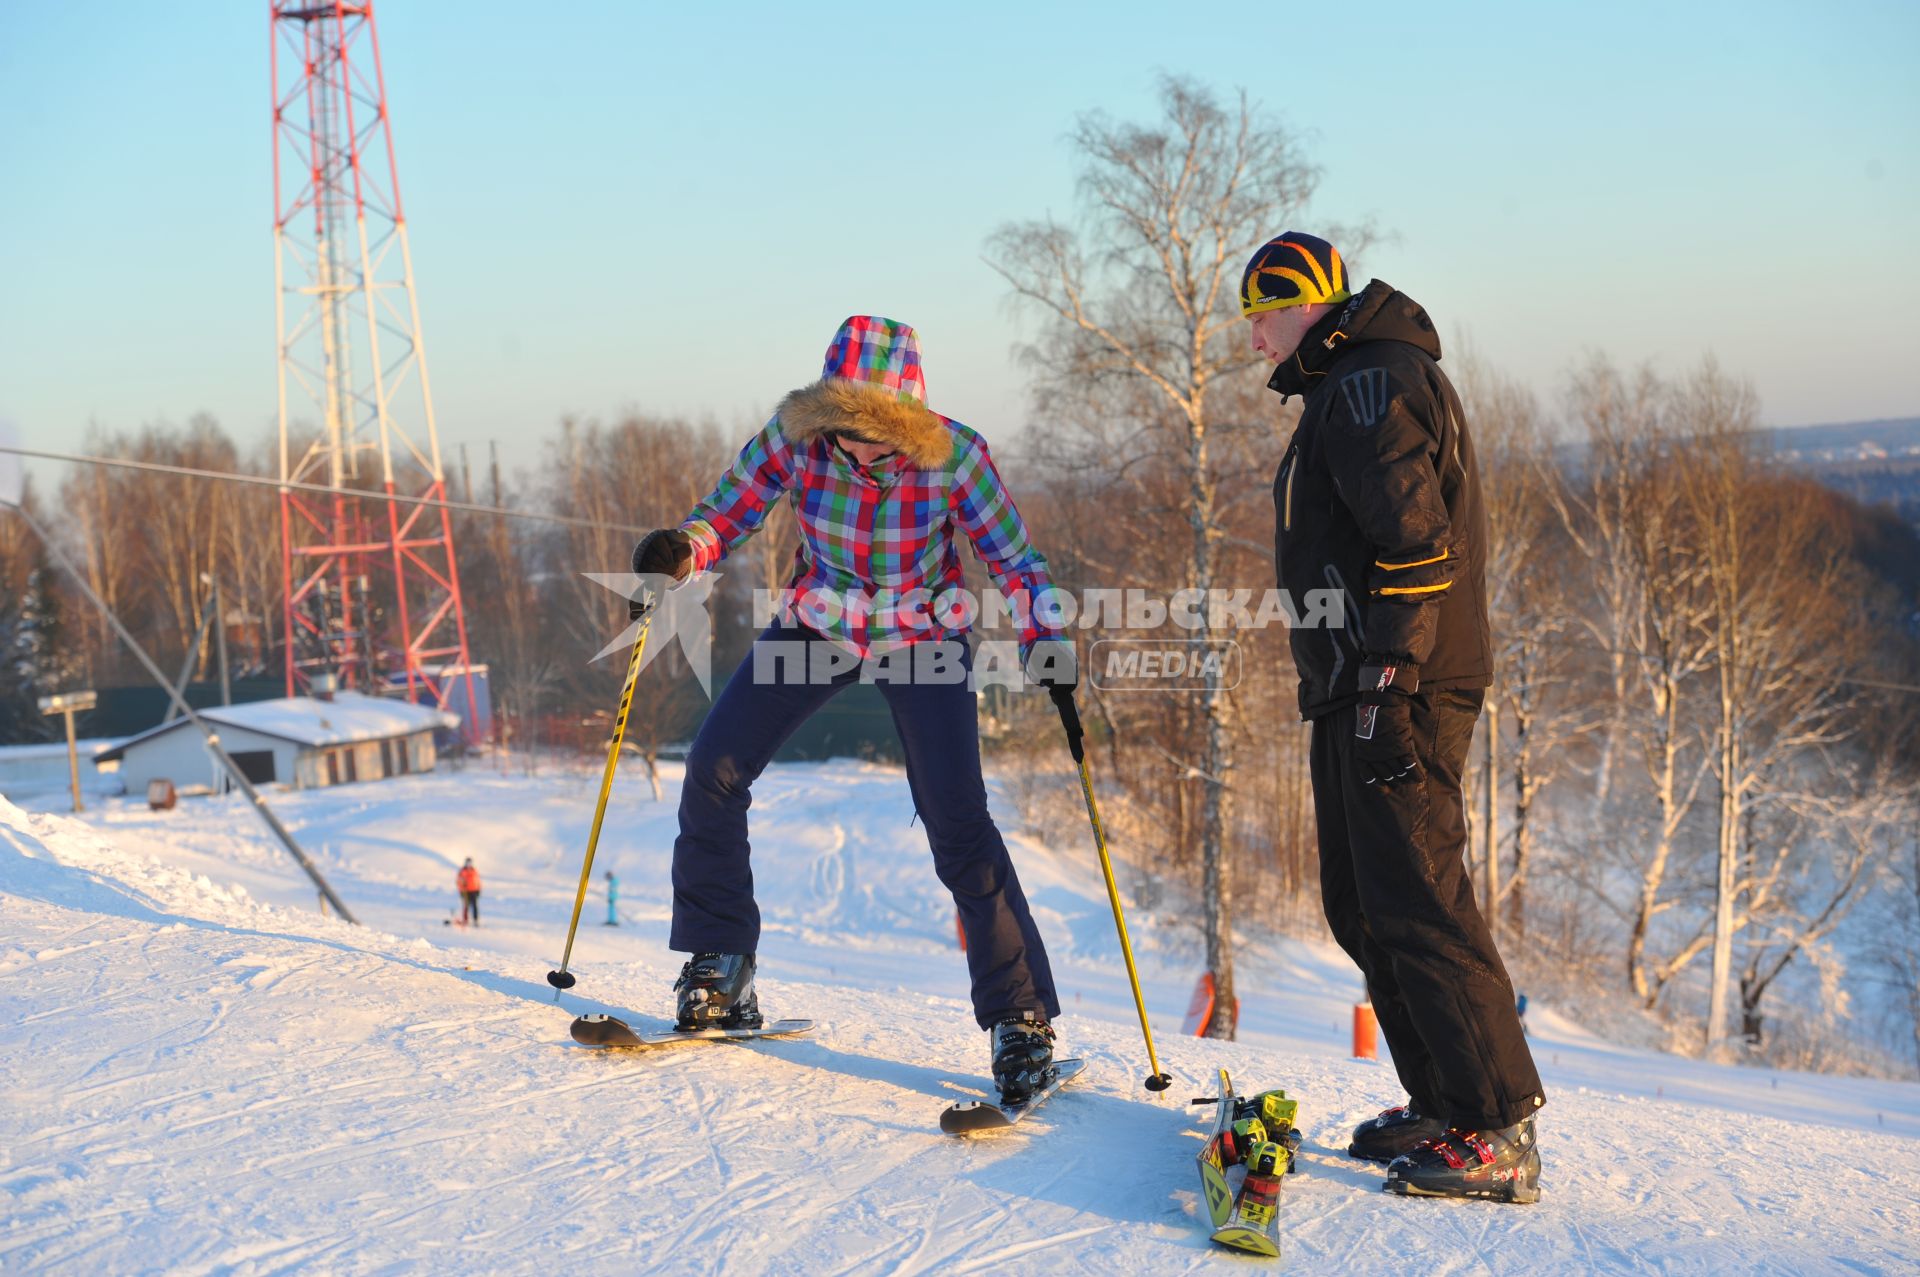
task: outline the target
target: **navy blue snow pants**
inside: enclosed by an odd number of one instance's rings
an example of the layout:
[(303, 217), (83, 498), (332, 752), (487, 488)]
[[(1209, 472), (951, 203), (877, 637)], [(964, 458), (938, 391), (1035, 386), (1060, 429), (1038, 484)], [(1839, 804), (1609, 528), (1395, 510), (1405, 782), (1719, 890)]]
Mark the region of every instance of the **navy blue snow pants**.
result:
[[(1048, 960), (1002, 837), (989, 814), (980, 762), (975, 694), (966, 677), (953, 678), (952, 669), (971, 670), (971, 653), (965, 642), (923, 643), (898, 656), (875, 681), (889, 707), (903, 752), (910, 791), (933, 853), (935, 872), (952, 894), (965, 934), (975, 1016), (984, 1029), (1011, 1015), (1039, 1012), (1055, 1018), (1060, 1010)], [(781, 745), (839, 690), (860, 679), (860, 667), (812, 630), (776, 622), (757, 638), (754, 653), (736, 670), (699, 729), (687, 761), (673, 861), (674, 905), (669, 947), (684, 952), (754, 953), (759, 943), (760, 916), (753, 894), (747, 820), (752, 785)], [(930, 676), (929, 666), (944, 656), (946, 676)], [(767, 660), (773, 651), (806, 660)]]

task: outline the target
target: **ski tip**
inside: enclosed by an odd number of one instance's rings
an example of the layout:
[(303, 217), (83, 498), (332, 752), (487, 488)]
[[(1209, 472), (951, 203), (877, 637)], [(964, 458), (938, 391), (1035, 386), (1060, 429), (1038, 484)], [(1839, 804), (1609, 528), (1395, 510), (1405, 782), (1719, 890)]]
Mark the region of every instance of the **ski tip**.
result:
[(940, 1128), (944, 1134), (953, 1135), (973, 1134), (1010, 1128), (1014, 1123), (1000, 1106), (987, 1102), (968, 1102), (951, 1106), (941, 1113)]
[(1243, 1252), (1277, 1259), (1280, 1252), (1278, 1244), (1271, 1238), (1255, 1229), (1238, 1225), (1231, 1225), (1217, 1230), (1211, 1234), (1211, 1240), (1217, 1244)]
[(578, 1016), (570, 1025), (570, 1036), (580, 1044), (590, 1046), (636, 1045), (640, 1042), (639, 1036), (627, 1024), (612, 1016), (600, 1014)]

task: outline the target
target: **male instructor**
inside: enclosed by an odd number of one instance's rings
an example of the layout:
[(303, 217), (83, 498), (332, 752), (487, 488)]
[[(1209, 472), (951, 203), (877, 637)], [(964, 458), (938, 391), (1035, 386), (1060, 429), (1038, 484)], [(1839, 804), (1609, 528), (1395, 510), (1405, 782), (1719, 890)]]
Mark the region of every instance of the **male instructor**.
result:
[(1321, 238), (1289, 231), (1260, 248), (1245, 270), (1240, 299), (1254, 349), (1277, 364), (1269, 388), (1306, 402), (1275, 483), (1279, 581), (1294, 599), (1329, 588), (1343, 593), (1345, 626), (1292, 630), (1302, 715), (1312, 722), (1311, 758), (1325, 915), (1338, 944), (1359, 964), (1409, 1102), (1359, 1126), (1348, 1152), (1388, 1164), (1386, 1188), (1402, 1194), (1535, 1202), (1540, 1165), (1532, 1116), (1545, 1100), (1515, 1009), (1514, 993), (1466, 874), (1462, 771), (1492, 670), (1484, 578), (1487, 531), (1471, 442), (1454, 389), (1439, 368), (1440, 342), (1424, 308), (1378, 279), (1352, 295), (1340, 254)]

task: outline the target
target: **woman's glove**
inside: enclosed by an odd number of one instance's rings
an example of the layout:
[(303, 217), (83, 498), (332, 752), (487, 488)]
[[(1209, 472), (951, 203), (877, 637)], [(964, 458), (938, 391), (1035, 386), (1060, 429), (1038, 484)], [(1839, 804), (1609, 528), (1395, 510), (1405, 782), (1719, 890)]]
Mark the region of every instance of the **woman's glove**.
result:
[[(693, 553), (690, 535), (678, 528), (654, 530), (645, 535), (635, 547), (632, 558), (632, 571), (639, 576), (666, 576), (678, 581), (691, 574)], [(638, 620), (647, 613), (653, 602), (650, 590), (642, 590), (630, 599), (629, 614), (631, 619)]]
[(690, 536), (680, 528), (654, 530), (646, 534), (635, 547), (632, 559), (632, 571), (638, 575), (665, 575), (680, 581), (690, 574), (692, 565), (692, 544)]
[(1063, 639), (1042, 639), (1035, 642), (1029, 651), (1024, 667), (1028, 679), (1035, 684), (1052, 689), (1058, 688), (1073, 689), (1078, 685), (1077, 655), (1072, 643)]

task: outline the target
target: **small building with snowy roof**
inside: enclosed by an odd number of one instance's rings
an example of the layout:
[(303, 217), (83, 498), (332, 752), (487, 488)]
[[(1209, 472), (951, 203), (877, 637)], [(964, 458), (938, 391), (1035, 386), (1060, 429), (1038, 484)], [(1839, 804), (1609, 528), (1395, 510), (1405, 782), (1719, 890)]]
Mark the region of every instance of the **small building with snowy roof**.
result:
[[(217, 731), (222, 745), (251, 782), (313, 788), (433, 770), (437, 760), (434, 731), (458, 728), (459, 716), (428, 706), (345, 691), (328, 698), (282, 698), (197, 710)], [(96, 764), (117, 762), (125, 793), (144, 793), (152, 780), (169, 780), (179, 789), (209, 784), (216, 791), (228, 788), (228, 779), (206, 746), (204, 734), (187, 718), (178, 718), (127, 739), (95, 757)]]

